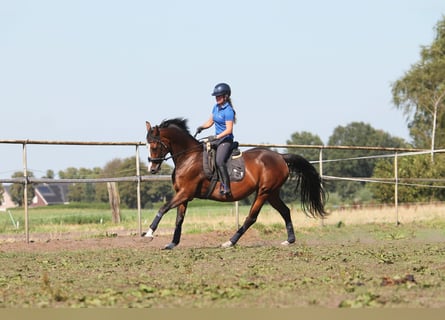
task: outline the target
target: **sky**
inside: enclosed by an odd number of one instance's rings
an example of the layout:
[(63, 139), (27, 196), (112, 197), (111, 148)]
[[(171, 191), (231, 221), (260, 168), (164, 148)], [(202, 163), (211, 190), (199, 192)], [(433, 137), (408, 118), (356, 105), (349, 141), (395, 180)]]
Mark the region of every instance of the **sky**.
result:
[[(0, 0), (0, 103), (1, 113), (0, 140), (28, 139), (33, 140), (72, 141), (145, 142), (145, 120), (157, 125), (164, 119), (182, 117), (188, 119), (191, 133), (209, 118), (215, 101), (211, 94), (216, 83), (227, 82), (232, 88), (232, 97), (238, 120), (234, 129), (235, 137), (240, 143), (251, 144), (263, 143), (286, 144), (293, 133), (306, 131), (319, 136), (326, 145), (335, 128), (359, 121), (410, 142), (405, 116), (392, 104), (391, 85), (420, 60), (420, 47), (430, 45), (434, 39), (434, 27), (445, 15), (445, 0), (321, 0), (311, 1), (289, 0), (236, 0), (216, 1), (204, 0), (170, 1), (130, 0), (38, 0)], [(29, 145), (27, 149), (27, 165), (36, 177), (44, 176), (48, 168), (56, 172), (70, 167), (87, 168), (102, 167), (113, 159), (135, 156), (135, 147), (86, 147)], [(14, 172), (22, 170), (22, 145), (0, 144), (0, 178), (9, 178)], [(146, 165), (147, 150), (143, 147), (139, 155)], [(213, 134), (213, 128), (203, 132), (201, 136)]]

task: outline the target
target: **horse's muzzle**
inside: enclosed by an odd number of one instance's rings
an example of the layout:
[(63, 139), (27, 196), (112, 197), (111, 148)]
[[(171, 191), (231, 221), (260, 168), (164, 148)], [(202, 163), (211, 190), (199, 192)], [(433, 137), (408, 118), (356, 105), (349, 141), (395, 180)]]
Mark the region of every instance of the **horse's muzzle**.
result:
[(157, 164), (152, 162), (150, 168), (150, 170), (151, 174), (155, 174), (159, 172), (161, 166), (159, 165), (161, 164)]

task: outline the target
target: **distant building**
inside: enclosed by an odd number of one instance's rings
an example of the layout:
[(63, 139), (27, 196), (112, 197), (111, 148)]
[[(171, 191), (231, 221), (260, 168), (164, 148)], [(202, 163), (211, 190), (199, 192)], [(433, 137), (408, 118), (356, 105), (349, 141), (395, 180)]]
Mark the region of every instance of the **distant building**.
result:
[(68, 197), (68, 184), (60, 183), (49, 184), (43, 183), (45, 184), (40, 184), (35, 186), (34, 191), (35, 189), (35, 195), (32, 201), (31, 206), (35, 207), (40, 206), (44, 206), (60, 204), (69, 204)]
[[(39, 184), (34, 187), (35, 195), (32, 200), (30, 206), (35, 207), (52, 205), (61, 204), (68, 204), (68, 184), (60, 183), (48, 184)], [(17, 207), (17, 204), (13, 202), (10, 193), (10, 185), (4, 185), (3, 201), (0, 206), (0, 211), (4, 211), (8, 209)]]
[(4, 190), (3, 197), (0, 207), (0, 211), (6, 211), (7, 209), (17, 207), (17, 204), (14, 203), (11, 198), (9, 190), (10, 190), (10, 186), (8, 185), (3, 185)]

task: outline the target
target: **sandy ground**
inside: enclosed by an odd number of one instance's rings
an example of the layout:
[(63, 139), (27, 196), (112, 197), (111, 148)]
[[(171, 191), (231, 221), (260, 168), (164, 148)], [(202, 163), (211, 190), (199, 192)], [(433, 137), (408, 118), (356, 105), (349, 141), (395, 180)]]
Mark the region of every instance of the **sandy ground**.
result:
[[(119, 234), (114, 234), (113, 237), (89, 238), (84, 235), (74, 234), (64, 234), (62, 239), (49, 239), (48, 235), (44, 234), (35, 234), (31, 235), (29, 244), (22, 235), (14, 237), (6, 235), (0, 236), (0, 253), (5, 252), (42, 252), (69, 251), (93, 249), (104, 250), (118, 248), (125, 248), (147, 250), (156, 250), (163, 249), (166, 244), (170, 243), (172, 238), (172, 234), (165, 232), (155, 236), (153, 240), (146, 238), (127, 232), (122, 232)], [(209, 247), (219, 247), (231, 237), (232, 232), (210, 232), (202, 234), (183, 234), (179, 247), (192, 247), (196, 248)], [(266, 241), (261, 238), (256, 230), (252, 229), (244, 235), (240, 241), (244, 245), (263, 245)], [(277, 239), (277, 244), (286, 239)]]

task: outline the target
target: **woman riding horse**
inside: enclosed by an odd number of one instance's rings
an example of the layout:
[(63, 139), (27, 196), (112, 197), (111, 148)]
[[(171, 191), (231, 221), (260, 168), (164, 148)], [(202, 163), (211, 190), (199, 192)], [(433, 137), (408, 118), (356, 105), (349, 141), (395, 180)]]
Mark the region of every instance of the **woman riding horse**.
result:
[(243, 179), (232, 183), (231, 193), (232, 197), (228, 198), (217, 190), (213, 190), (209, 193), (211, 182), (204, 172), (203, 167), (203, 148), (202, 143), (194, 138), (188, 131), (187, 120), (179, 119), (164, 120), (159, 126), (153, 126), (146, 121), (147, 135), (147, 143), (149, 147), (151, 167), (151, 174), (159, 172), (162, 162), (167, 159), (172, 158), (175, 166), (172, 176), (173, 186), (176, 192), (172, 199), (160, 208), (148, 230), (142, 235), (153, 240), (153, 233), (157, 228), (164, 214), (173, 208), (177, 208), (176, 224), (172, 242), (164, 248), (171, 249), (179, 244), (184, 220), (188, 202), (196, 198), (202, 198), (220, 201), (238, 201), (254, 193), (255, 197), (248, 214), (243, 224), (230, 239), (221, 246), (230, 247), (236, 244), (241, 237), (256, 220), (263, 205), (266, 201), (279, 212), (284, 221), (287, 232), (287, 240), (281, 244), (287, 245), (295, 242), (295, 236), (289, 208), (280, 197), (280, 188), (288, 179), (291, 173), (295, 174), (296, 191), (300, 188), (300, 198), (303, 211), (309, 216), (323, 218), (327, 216), (324, 205), (325, 201), (325, 193), (320, 176), (312, 164), (302, 157), (295, 154), (281, 154), (266, 148), (254, 148), (244, 151), (242, 155), (245, 165), (245, 174)]

